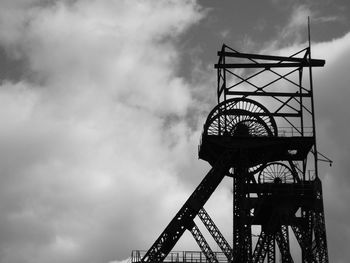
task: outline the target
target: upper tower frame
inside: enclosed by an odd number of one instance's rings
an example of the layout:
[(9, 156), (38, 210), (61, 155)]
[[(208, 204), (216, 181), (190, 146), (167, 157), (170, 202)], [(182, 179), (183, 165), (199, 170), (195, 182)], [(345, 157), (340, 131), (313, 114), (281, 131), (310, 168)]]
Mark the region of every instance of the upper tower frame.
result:
[[(268, 109), (269, 113), (276, 121), (278, 128), (278, 136), (283, 137), (294, 137), (296, 136), (312, 138), (313, 144), (311, 152), (314, 156), (310, 170), (314, 171), (313, 178), (318, 177), (317, 165), (318, 157), (316, 142), (316, 135), (312, 69), (314, 67), (323, 67), (325, 64), (325, 60), (311, 58), (311, 45), (289, 56), (277, 56), (256, 54), (242, 53), (224, 44), (218, 54), (218, 63), (214, 65), (217, 70), (217, 100), (218, 104), (231, 98), (248, 98), (262, 103)], [(306, 167), (303, 168), (305, 174)]]

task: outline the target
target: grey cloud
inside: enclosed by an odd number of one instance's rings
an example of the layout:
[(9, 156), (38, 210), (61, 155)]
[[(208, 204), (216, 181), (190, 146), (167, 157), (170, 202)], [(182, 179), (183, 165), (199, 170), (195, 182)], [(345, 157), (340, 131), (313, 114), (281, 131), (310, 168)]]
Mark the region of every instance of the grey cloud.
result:
[[(323, 183), (323, 192), (327, 230), (330, 262), (346, 262), (348, 257), (347, 248), (350, 242), (347, 223), (350, 216), (347, 208), (350, 198), (348, 189), (350, 185), (350, 181), (347, 177), (347, 165), (350, 155), (350, 143), (347, 136), (350, 132), (348, 123), (350, 108), (348, 101), (350, 94), (348, 84), (350, 80), (348, 72), (350, 51), (349, 46), (350, 40), (349, 33), (339, 38), (325, 42), (312, 44), (312, 57), (320, 59), (326, 59), (325, 67), (313, 70), (315, 107), (317, 134), (318, 151), (325, 155), (334, 161), (333, 166), (329, 167), (327, 163), (319, 162), (319, 173)], [(263, 50), (264, 52), (287, 55), (306, 47), (307, 43), (291, 45), (285, 48), (272, 51), (276, 46), (274, 42), (272, 49)]]
[(315, 95), (316, 103), (319, 150), (334, 161), (333, 167), (330, 168), (321, 164), (321, 172), (324, 179), (323, 187), (324, 189), (324, 200), (326, 212), (326, 217), (328, 240), (330, 255), (330, 259), (334, 262), (346, 262), (349, 256), (348, 249), (347, 249), (350, 242), (348, 226), (348, 220), (350, 216), (348, 209), (348, 205), (350, 198), (349, 192), (350, 182), (348, 176), (348, 165), (350, 154), (350, 143), (347, 136), (350, 134), (350, 129), (348, 124), (350, 108), (348, 100), (350, 96), (349, 81), (350, 81), (348, 71), (349, 67), (350, 49), (349, 50), (350, 35), (346, 34), (345, 36), (327, 43), (322, 43), (314, 45), (314, 56), (320, 57), (326, 59), (326, 65), (324, 69), (320, 70), (315, 73), (315, 81), (317, 85), (315, 89)]

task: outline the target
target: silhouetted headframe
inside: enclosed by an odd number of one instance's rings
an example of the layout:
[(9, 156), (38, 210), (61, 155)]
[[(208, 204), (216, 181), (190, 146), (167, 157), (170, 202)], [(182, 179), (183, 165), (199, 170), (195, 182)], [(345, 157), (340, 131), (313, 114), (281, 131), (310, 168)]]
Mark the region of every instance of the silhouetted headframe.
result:
[[(325, 60), (311, 58), (311, 50), (309, 46), (287, 57), (258, 54), (241, 53), (224, 44), (218, 53), (217, 74), (217, 104), (209, 114), (205, 123), (199, 147), (199, 157), (212, 165), (211, 169), (151, 247), (148, 251), (133, 250), (131, 258), (132, 263), (185, 262), (232, 262), (236, 263), (257, 262), (319, 262), (328, 263), (328, 254), (322, 192), (322, 187), (317, 168), (319, 159), (316, 144), (316, 134), (312, 74), (312, 67), (324, 67)], [(204, 208), (205, 204), (225, 176), (232, 178), (233, 192), (233, 236), (231, 242), (227, 241)], [(188, 251), (177, 252), (172, 249), (187, 229), (192, 234), (201, 251), (196, 252)], [(197, 215), (222, 251), (213, 252), (194, 220)], [(293, 258), (290, 246), (290, 233), (296, 239), (300, 247), (299, 259)], [(253, 229), (259, 233), (253, 233), (252, 226), (260, 226)]]

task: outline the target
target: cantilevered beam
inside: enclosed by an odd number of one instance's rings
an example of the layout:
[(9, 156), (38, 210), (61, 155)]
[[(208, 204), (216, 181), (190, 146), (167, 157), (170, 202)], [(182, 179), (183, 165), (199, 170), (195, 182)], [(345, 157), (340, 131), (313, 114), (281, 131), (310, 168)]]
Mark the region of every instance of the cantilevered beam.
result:
[(300, 62), (277, 63), (231, 63), (219, 64), (215, 64), (215, 68), (268, 68), (266, 69), (273, 68), (290, 68), (297, 67), (295, 68), (304, 67), (310, 67), (308, 66), (317, 67), (323, 67), (324, 63), (317, 62), (313, 61), (305, 61), (307, 60)]
[[(267, 60), (278, 61), (283, 62), (281, 61), (294, 62), (300, 62), (298, 63), (308, 62), (308, 60), (304, 58), (292, 57), (275, 56), (269, 55), (252, 54), (246, 53), (231, 52), (223, 51), (218, 51), (218, 56), (234, 57), (241, 58), (254, 59)], [(309, 60), (312, 66), (324, 66), (325, 62), (325, 60), (315, 59), (313, 59)]]

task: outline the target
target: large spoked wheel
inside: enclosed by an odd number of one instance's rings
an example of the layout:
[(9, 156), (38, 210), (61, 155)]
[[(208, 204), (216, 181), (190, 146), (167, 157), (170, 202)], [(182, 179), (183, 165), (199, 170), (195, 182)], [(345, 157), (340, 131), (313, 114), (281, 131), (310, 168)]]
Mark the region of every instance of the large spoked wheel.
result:
[(260, 104), (252, 100), (244, 98), (233, 98), (225, 101), (217, 105), (210, 113), (205, 124), (205, 134), (210, 135), (248, 136), (260, 137), (265, 136), (277, 136), (277, 127), (273, 118), (266, 108)]
[(258, 182), (261, 183), (272, 183), (277, 184), (286, 183), (290, 184), (296, 182), (296, 180), (291, 169), (286, 165), (282, 163), (277, 162), (273, 162), (266, 165), (260, 172), (258, 176)]

